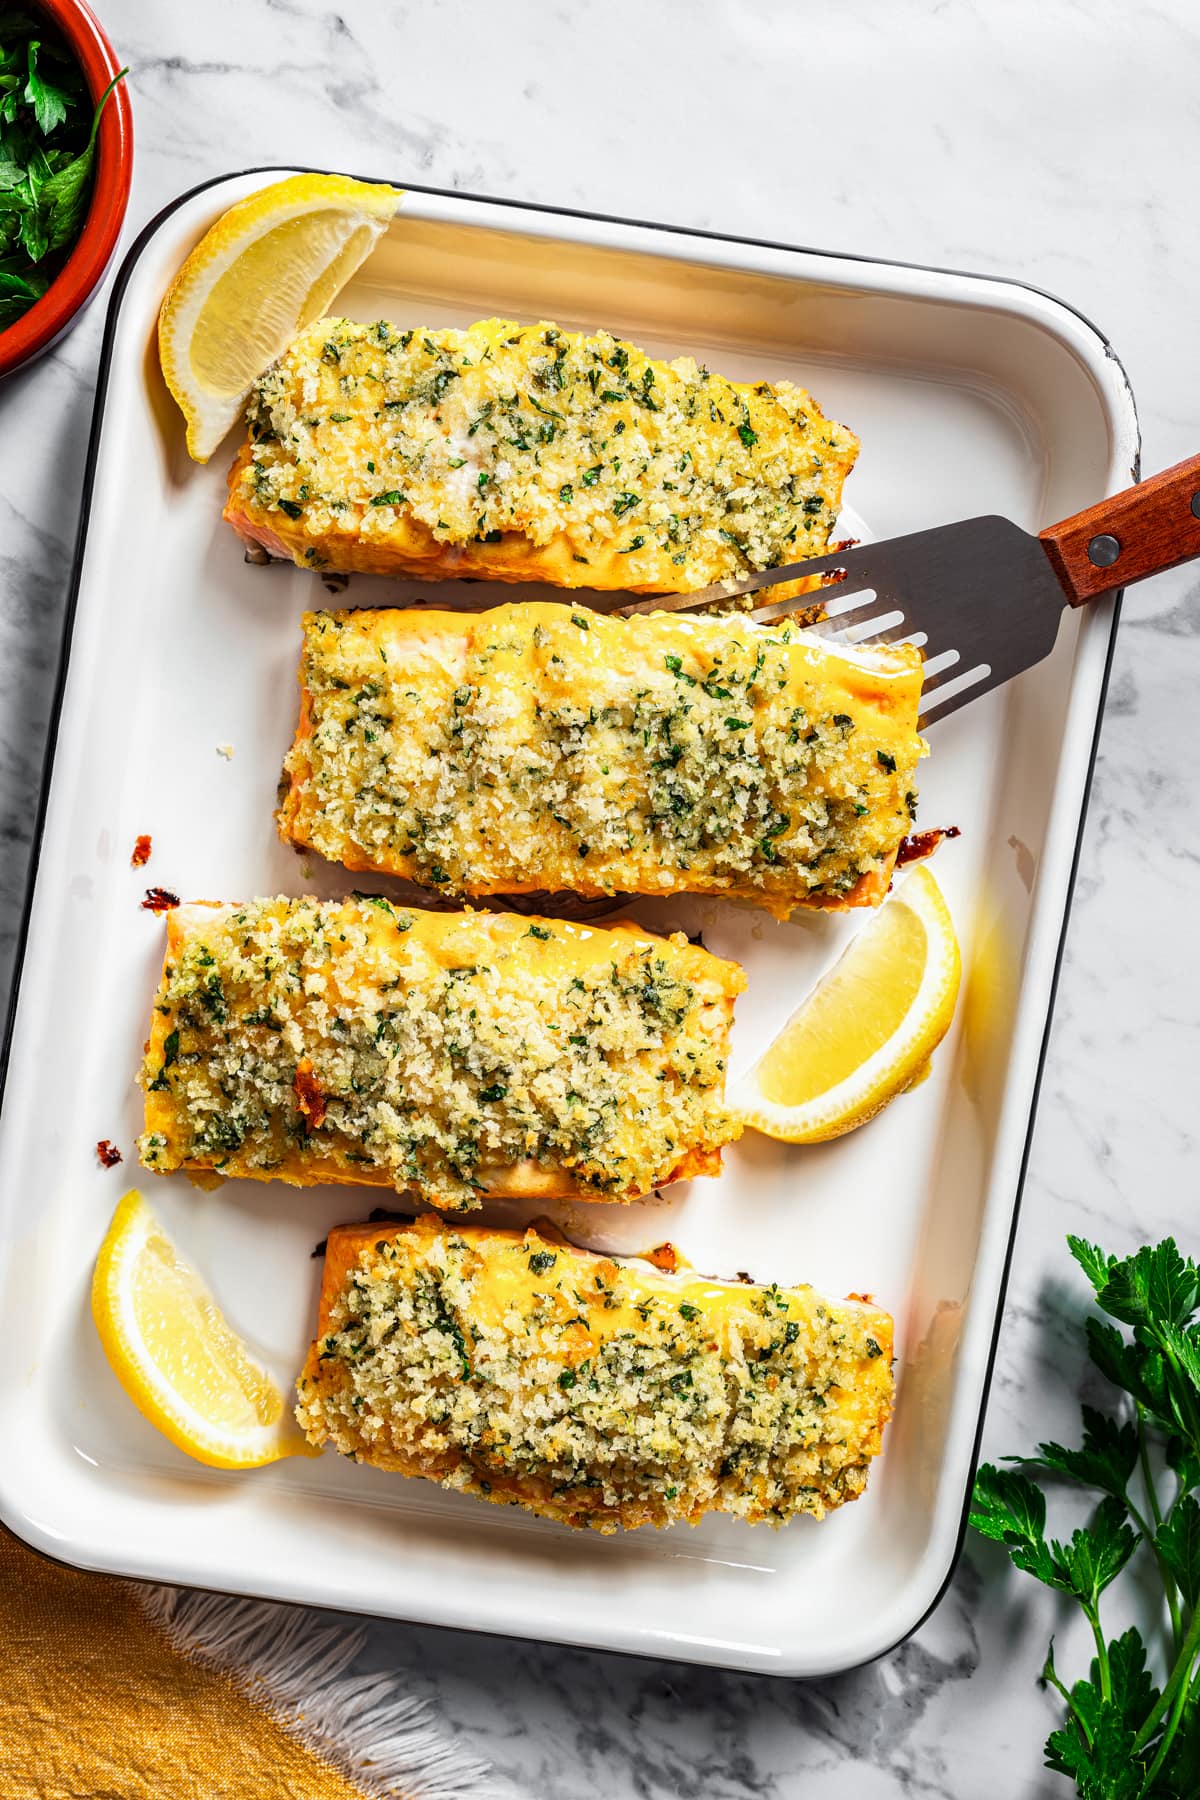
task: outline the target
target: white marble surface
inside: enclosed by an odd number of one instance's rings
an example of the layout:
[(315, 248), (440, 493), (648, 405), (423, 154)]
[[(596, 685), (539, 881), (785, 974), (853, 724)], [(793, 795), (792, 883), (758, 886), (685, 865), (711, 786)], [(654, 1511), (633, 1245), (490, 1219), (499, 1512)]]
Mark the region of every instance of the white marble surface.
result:
[[(337, 11), (318, 0), (103, 0), (101, 10), (131, 73), (139, 153), (127, 238), (177, 191), (229, 168), (294, 161), (913, 260), (1014, 274), (1064, 295), (1103, 327), (1125, 360), (1140, 406), (1148, 470), (1200, 449), (1195, 155), (1200, 142), (1200, 24), (1192, 0), (1008, 0), (1004, 6), (936, 1), (611, 0), (603, 7), (514, 0), (501, 9), (465, 0), (343, 0)], [(1171, 1228), (1198, 1242), (1193, 1208), (1200, 983), (1193, 921), (1200, 903), (1200, 576), (1180, 573), (1131, 596), (1119, 644), (985, 1441), (993, 1454), (1024, 1447), (1053, 1427), (1069, 1431), (1082, 1366), (1062, 1234), (1076, 1228), (1121, 1248)], [(1048, 1800), (1063, 1787), (1040, 1770), (1040, 1745), (1054, 1710), (1033, 1681), (1052, 1628), (1067, 1662), (1081, 1646), (1048, 1597), (1006, 1577), (999, 1558), (973, 1546), (937, 1614), (889, 1660), (838, 1680), (807, 1687), (400, 1627), (373, 1626), (369, 1660), (406, 1670), (455, 1732), (530, 1800), (837, 1796)], [(99, 306), (55, 354), (0, 389), (0, 972), (6, 978), (25, 869), (103, 317)]]

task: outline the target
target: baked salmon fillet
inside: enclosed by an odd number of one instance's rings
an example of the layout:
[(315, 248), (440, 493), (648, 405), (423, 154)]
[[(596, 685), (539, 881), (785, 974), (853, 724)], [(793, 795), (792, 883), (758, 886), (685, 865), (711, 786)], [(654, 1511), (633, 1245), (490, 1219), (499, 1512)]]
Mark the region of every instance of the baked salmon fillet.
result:
[(488, 1197), (630, 1200), (668, 1181), (719, 1172), (721, 1146), (741, 1133), (723, 1105), (728, 1033), (744, 972), (677, 935), (667, 940), (625, 923), (604, 930), (510, 915), (428, 913), (361, 896), (343, 903), (277, 898), (237, 905), (187, 904), (169, 913), (167, 947), (141, 1079), (146, 1094), (141, 1163), (158, 1173), (184, 1169), (306, 1185), (330, 1180), (407, 1191), (441, 1207), (467, 1210)]
[[(865, 1300), (832, 1301), (805, 1286), (786, 1289), (704, 1279), (691, 1271), (579, 1250), (547, 1231), (457, 1228), (427, 1214), (410, 1224), (338, 1228), (329, 1234), (316, 1335), (298, 1385), (297, 1419), (314, 1446), (329, 1442), (357, 1460), (600, 1532), (697, 1520), (714, 1511), (779, 1526), (801, 1512), (818, 1517), (861, 1494), (892, 1408), (892, 1319)], [(654, 1259), (675, 1263), (668, 1245)]]
[(231, 470), (226, 518), (244, 538), (304, 567), (433, 579), (465, 577), (644, 592), (689, 590), (824, 552), (859, 445), (851, 432), (824, 416), (811, 395), (787, 382), (732, 383), (685, 357), (662, 363), (605, 332), (587, 334), (493, 319), (459, 329), (407, 329), (326, 317), (307, 326), (257, 385), (249, 410), (249, 434)]
[(878, 903), (887, 891), (899, 846), (915, 818), (922, 660), (914, 647), (836, 647), (789, 622), (759, 626), (744, 615), (606, 617), (553, 602), (508, 604), (480, 614), (409, 610), (314, 613), (304, 617), (300, 718), (277, 822), (282, 838), (350, 868), (404, 876), (455, 897), (565, 889), (581, 895), (705, 893), (755, 902), (784, 917), (795, 907), (839, 908)]

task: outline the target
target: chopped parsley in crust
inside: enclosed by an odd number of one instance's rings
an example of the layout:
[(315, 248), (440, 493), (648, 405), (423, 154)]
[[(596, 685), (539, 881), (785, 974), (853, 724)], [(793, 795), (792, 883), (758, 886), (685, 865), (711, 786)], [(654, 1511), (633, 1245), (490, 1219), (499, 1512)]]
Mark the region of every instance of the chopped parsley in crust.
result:
[(858, 447), (852, 432), (825, 417), (811, 396), (787, 382), (733, 383), (684, 357), (665, 364), (602, 331), (591, 335), (494, 319), (458, 329), (406, 329), (326, 317), (306, 327), (257, 386), (249, 408), (249, 436), (232, 469), (226, 518), (244, 535), (306, 567), (391, 574), (546, 581), (569, 587), (683, 592), (824, 551)]
[(345, 1456), (599, 1531), (696, 1520), (713, 1510), (779, 1526), (801, 1512), (818, 1517), (862, 1492), (892, 1406), (892, 1320), (867, 1301), (829, 1301), (808, 1287), (786, 1289), (705, 1280), (688, 1271), (669, 1275), (640, 1260), (622, 1262), (573, 1247), (541, 1232), (455, 1228), (428, 1214), (410, 1225), (345, 1227), (330, 1233), (317, 1332), (298, 1386), (297, 1419), (313, 1444), (331, 1441)]
[(728, 1032), (743, 972), (678, 935), (666, 940), (625, 923), (606, 930), (508, 914), (432, 914), (361, 896), (344, 904), (268, 898), (238, 906), (184, 905), (170, 913), (166, 956), (141, 1078), (146, 1100), (140, 1160), (158, 1173), (184, 1168), (305, 1185), (330, 1179), (407, 1190), (442, 1208), (472, 1208), (489, 1195), (627, 1201), (668, 1180), (720, 1170), (720, 1147), (741, 1132), (723, 1105)]
[(880, 901), (916, 809), (916, 764), (926, 748), (916, 729), (922, 679), (920, 653), (912, 647), (838, 650), (793, 625), (762, 626), (742, 616), (610, 618), (550, 601), (504, 605), (478, 615), (418, 610), (323, 612), (304, 617), (301, 724), (284, 768), (289, 779), (278, 819), (283, 838), (351, 868), (398, 874), (456, 896), (560, 889), (584, 894), (701, 892), (751, 900), (785, 916), (794, 906), (839, 907)]

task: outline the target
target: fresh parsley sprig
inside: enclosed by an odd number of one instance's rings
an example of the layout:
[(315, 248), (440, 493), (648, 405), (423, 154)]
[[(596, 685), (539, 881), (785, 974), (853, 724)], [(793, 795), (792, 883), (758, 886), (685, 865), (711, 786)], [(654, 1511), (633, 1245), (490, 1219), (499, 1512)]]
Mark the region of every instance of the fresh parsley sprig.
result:
[(6, 10), (0, 20), (0, 331), (10, 325), (45, 293), (83, 226), (89, 200), (97, 129), (105, 103), (124, 70), (112, 81), (93, 110), (81, 70), (71, 56), (22, 13)]
[[(1068, 1687), (1055, 1668), (1052, 1643), (1040, 1678), (1063, 1697), (1067, 1719), (1045, 1744), (1047, 1766), (1073, 1779), (1081, 1800), (1197, 1800), (1200, 1791), (1200, 1468), (1200, 1268), (1169, 1239), (1121, 1260), (1080, 1238), (1067, 1241), (1109, 1321), (1089, 1317), (1086, 1336), (1092, 1362), (1120, 1393), (1110, 1413), (1083, 1406), (1083, 1441), (1077, 1449), (1042, 1442), (1033, 1457), (1004, 1459), (1018, 1468), (980, 1467), (969, 1521), (981, 1534), (1005, 1545), (1015, 1566), (1077, 1602), (1092, 1629), (1096, 1650), (1088, 1676)], [(1160, 1686), (1150, 1671), (1145, 1643), (1135, 1627), (1109, 1641), (1100, 1619), (1100, 1598), (1139, 1550), (1152, 1559), (1163, 1597), (1167, 1666)], [(1046, 1537), (1046, 1496), (1031, 1472), (1066, 1478), (1102, 1495), (1089, 1521), (1063, 1543)]]

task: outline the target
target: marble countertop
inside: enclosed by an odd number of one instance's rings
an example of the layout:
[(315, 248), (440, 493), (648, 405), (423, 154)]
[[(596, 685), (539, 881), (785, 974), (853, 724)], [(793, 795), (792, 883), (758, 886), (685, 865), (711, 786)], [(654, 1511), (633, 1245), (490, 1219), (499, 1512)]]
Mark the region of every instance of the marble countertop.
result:
[[(1010, 0), (1010, 4), (820, 6), (809, 0), (611, 0), (602, 10), (516, 0), (501, 10), (454, 1), (207, 0), (202, 8), (103, 0), (105, 23), (132, 75), (138, 158), (126, 240), (177, 191), (231, 168), (289, 161), (1024, 278), (1065, 297), (1102, 326), (1124, 359), (1140, 406), (1147, 471), (1197, 450), (1200, 380), (1194, 166), (1200, 84), (1200, 25), (1188, 0)], [(1132, 595), (1121, 629), (984, 1444), (997, 1455), (1074, 1426), (1075, 1394), (1085, 1379), (1063, 1234), (1074, 1229), (1120, 1249), (1174, 1229), (1192, 1239), (1200, 982), (1192, 921), (1200, 909), (1200, 790), (1192, 777), (1200, 674), (1200, 576), (1182, 571)], [(1051, 1630), (1068, 1665), (1084, 1650), (1048, 1594), (1008, 1577), (1001, 1557), (973, 1544), (936, 1614), (890, 1658), (834, 1681), (803, 1685), (376, 1623), (364, 1660), (404, 1671), (451, 1729), (528, 1800), (847, 1797), (1048, 1800), (1065, 1789), (1039, 1767), (1055, 1709), (1034, 1683)], [(103, 310), (100, 304), (54, 354), (0, 388), (0, 975), (6, 981), (25, 873), (82, 473)]]

